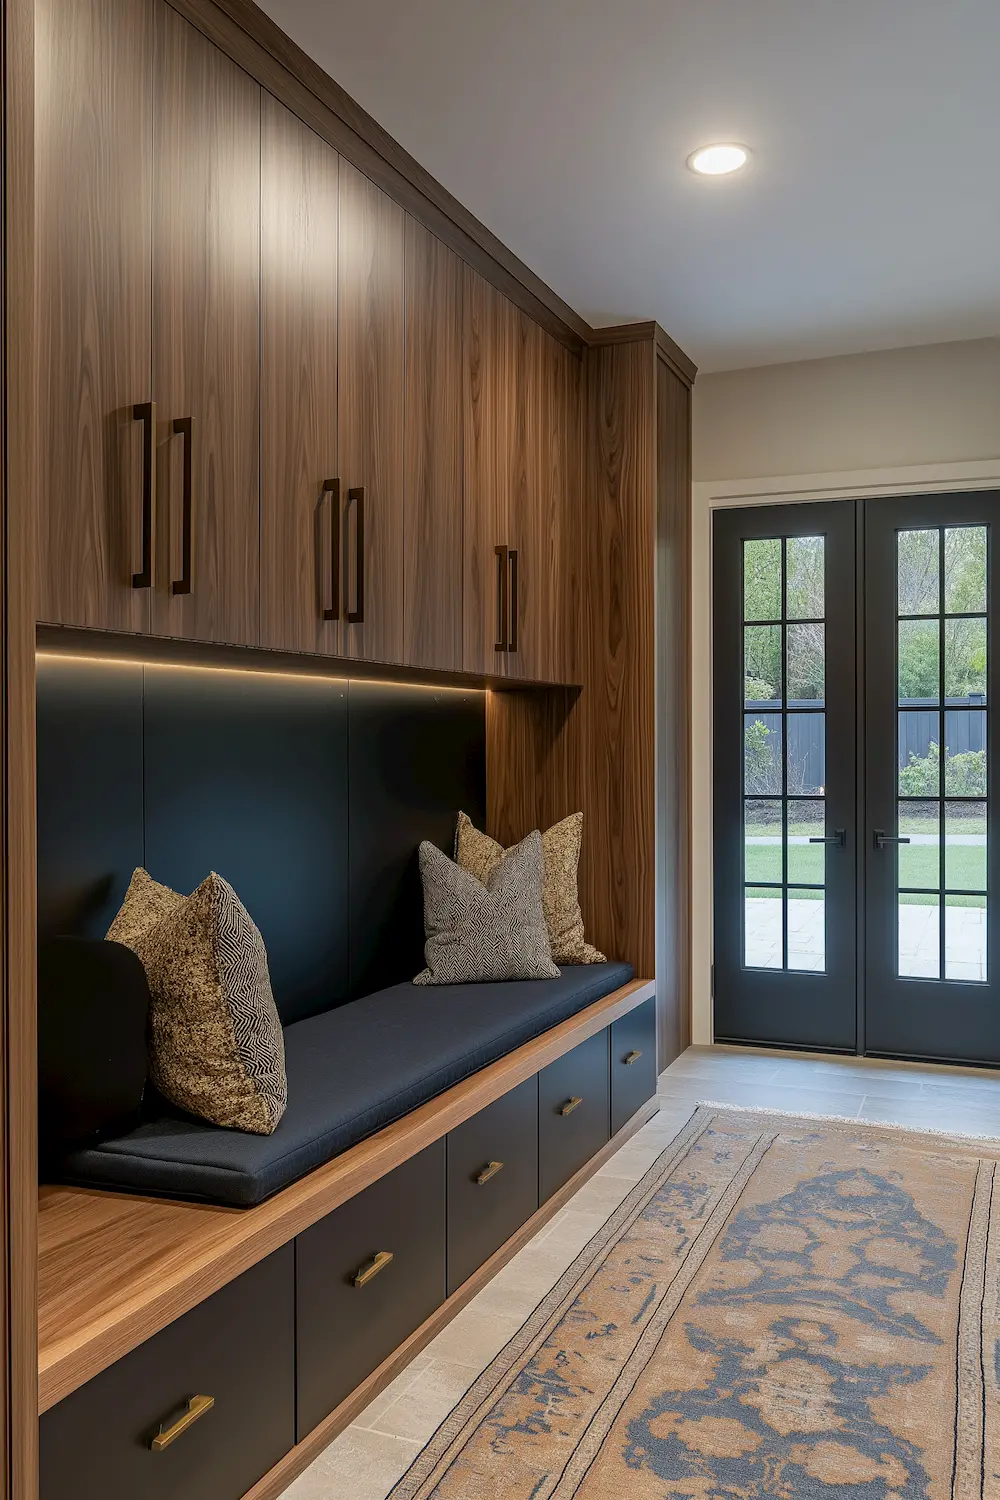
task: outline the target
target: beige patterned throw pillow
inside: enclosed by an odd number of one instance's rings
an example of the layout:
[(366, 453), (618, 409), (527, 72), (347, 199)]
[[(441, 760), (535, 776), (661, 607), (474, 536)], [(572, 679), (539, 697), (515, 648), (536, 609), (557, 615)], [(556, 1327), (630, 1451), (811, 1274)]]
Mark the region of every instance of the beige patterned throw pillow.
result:
[[(560, 821), (541, 835), (543, 862), (542, 902), (554, 961), (558, 964), (592, 964), (606, 962), (605, 956), (585, 941), (584, 925), (578, 897), (578, 868), (583, 836), (583, 812), (578, 812)], [(477, 828), (464, 813), (459, 812), (454, 857), (460, 866), (485, 884), (504, 856), (503, 846)]]
[(503, 856), (485, 883), (467, 872), (428, 841), (420, 844), (419, 859), (424, 892), (427, 968), (413, 980), (421, 986), (560, 977), (553, 960), (541, 900), (542, 866), (541, 836), (536, 832)]
[(159, 1091), (174, 1104), (212, 1123), (257, 1134), (273, 1133), (285, 1110), (287, 1095), (282, 1029), (271, 991), (265, 947), (260, 933), (229, 883), (213, 872), (190, 897), (181, 897), (137, 870), (123, 906), (107, 936), (134, 948), (146, 971), (151, 995), (151, 1076)]

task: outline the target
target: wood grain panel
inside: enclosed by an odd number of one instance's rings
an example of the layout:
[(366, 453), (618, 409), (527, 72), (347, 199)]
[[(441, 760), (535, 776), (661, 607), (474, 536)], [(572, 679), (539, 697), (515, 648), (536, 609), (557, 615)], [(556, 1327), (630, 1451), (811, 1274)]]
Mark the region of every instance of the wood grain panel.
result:
[(463, 660), (463, 509), (462, 404), (463, 268), (456, 255), (408, 215), (405, 233), (404, 570), (404, 660), (411, 665), (460, 671)]
[[(253, 645), (259, 638), (259, 447), (260, 87), (167, 5), (156, 11), (153, 357), (160, 432), (158, 553), (152, 624), (157, 633)], [(182, 438), (172, 433), (174, 419), (192, 418), (194, 508), (192, 585), (190, 594), (174, 594), (171, 585), (182, 577)]]
[(339, 159), (334, 151), (267, 93), (263, 96), (261, 160), (261, 644), (285, 650), (339, 653), (342, 636), (341, 618), (323, 619), (340, 589), (340, 567), (333, 576), (333, 538), (339, 531), (340, 503), (335, 495), (323, 495), (324, 481), (338, 477), (338, 305)]
[(339, 443), (344, 522), (342, 536), (345, 609), (357, 608), (356, 539), (357, 506), (348, 501), (349, 489), (364, 486), (364, 622), (343, 624), (342, 655), (394, 663), (403, 658), (403, 380), (404, 358), (404, 212), (350, 164), (342, 161), (340, 183)]
[(153, 0), (40, 0), (37, 9), (37, 232), (40, 362), (39, 578), (38, 611), (44, 621), (138, 631), (149, 626), (149, 593), (132, 588), (132, 576), (142, 565), (142, 426), (133, 420), (133, 405), (151, 399), (151, 261)]
[(653, 992), (652, 982), (634, 981), (460, 1083), (253, 1209), (234, 1209), (65, 1187), (43, 1187), (39, 1197), (39, 1407), (44, 1410), (288, 1240), (566, 1052), (643, 1003)]
[(689, 1045), (691, 1038), (691, 759), (688, 725), (691, 693), (691, 391), (669, 362), (658, 356), (656, 379), (657, 430), (656, 633), (657, 655), (656, 715), (657, 719), (657, 964), (660, 1054), (665, 1065)]
[(344, 1401), (311, 1432), (246, 1495), (243, 1500), (278, 1500), (289, 1485), (393, 1380), (513, 1258), (552, 1219), (609, 1159), (658, 1112), (655, 1098), (643, 1106), (606, 1145), (565, 1183), (460, 1287)]
[(38, 491), (38, 348), (35, 285), (34, 0), (5, 0), (2, 11), (3, 131), (2, 166), (3, 228), (0, 315), (3, 327), (0, 426), (0, 531), (4, 540), (0, 574), (0, 668), (3, 702), (0, 807), (4, 833), (0, 869), (0, 1264), (0, 1491), (3, 1500), (29, 1500), (37, 1494), (37, 1128), (34, 626), (36, 611), (36, 507)]
[(464, 276), (464, 415), (463, 420), (464, 518), (464, 665), (466, 670), (504, 676), (506, 652), (498, 652), (498, 590), (496, 545), (507, 545), (516, 447), (518, 347), (520, 316), (516, 309), (477, 273), (466, 266)]

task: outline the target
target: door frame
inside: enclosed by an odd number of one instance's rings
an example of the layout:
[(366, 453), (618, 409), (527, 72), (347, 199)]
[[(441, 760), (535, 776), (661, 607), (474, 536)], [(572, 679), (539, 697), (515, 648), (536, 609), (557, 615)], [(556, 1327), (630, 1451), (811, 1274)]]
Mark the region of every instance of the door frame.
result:
[(710, 1045), (714, 1039), (712, 984), (714, 866), (712, 814), (713, 772), (712, 756), (704, 751), (713, 744), (713, 684), (712, 513), (716, 508), (881, 498), (997, 488), (1000, 483), (1000, 456), (988, 460), (878, 468), (833, 473), (763, 477), (750, 480), (695, 481), (692, 485), (691, 624), (692, 641), (690, 726), (691, 730), (692, 800), (691, 881), (692, 907), (692, 1042), (697, 1045)]

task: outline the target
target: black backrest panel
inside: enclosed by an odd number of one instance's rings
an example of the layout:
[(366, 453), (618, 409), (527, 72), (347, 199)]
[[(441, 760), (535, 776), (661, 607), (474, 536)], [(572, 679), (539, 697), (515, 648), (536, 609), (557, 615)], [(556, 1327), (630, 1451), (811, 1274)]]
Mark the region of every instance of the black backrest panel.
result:
[(484, 700), (482, 694), (355, 681), (350, 686), (351, 991), (355, 998), (412, 976), (423, 967), (423, 905), (417, 853), (420, 840), (429, 839), (451, 855), (458, 807), (481, 824), (485, 815)]
[(133, 869), (143, 861), (142, 716), (143, 670), (141, 665), (40, 658), (37, 663), (37, 792), (38, 924), (41, 937), (63, 934), (102, 939), (121, 902)]
[(450, 852), (459, 807), (481, 822), (485, 814), (485, 696), (479, 692), (254, 672), (209, 670), (42, 656), (38, 662), (39, 933), (102, 936), (114, 915), (134, 867), (143, 864), (154, 878), (188, 893), (214, 868), (234, 886), (265, 938), (276, 1002), (285, 1024), (413, 975), (422, 964), (422, 905), (416, 851), (424, 837)]

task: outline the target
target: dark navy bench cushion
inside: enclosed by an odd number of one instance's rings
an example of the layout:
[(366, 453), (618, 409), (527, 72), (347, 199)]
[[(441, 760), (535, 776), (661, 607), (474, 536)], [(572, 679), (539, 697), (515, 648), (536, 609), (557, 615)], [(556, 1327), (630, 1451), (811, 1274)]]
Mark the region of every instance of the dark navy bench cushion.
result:
[(182, 1117), (160, 1118), (67, 1158), (59, 1174), (62, 1181), (241, 1206), (256, 1204), (431, 1098), (630, 981), (634, 970), (625, 963), (564, 967), (558, 979), (424, 988), (406, 982), (289, 1026), (284, 1033), (289, 1096), (287, 1111), (273, 1135), (266, 1137), (227, 1130)]

